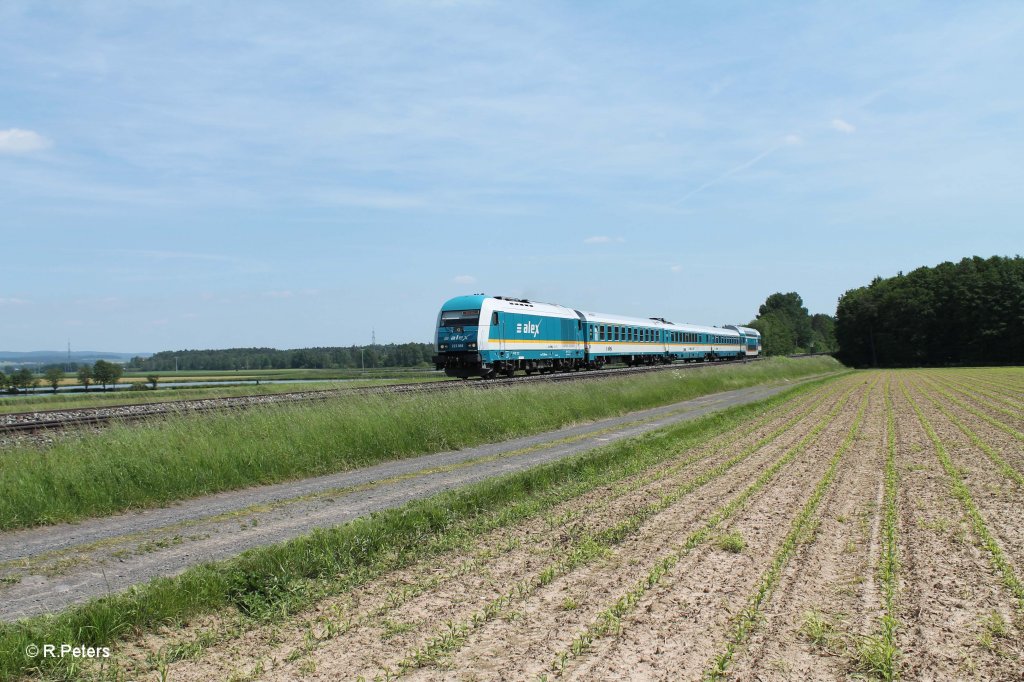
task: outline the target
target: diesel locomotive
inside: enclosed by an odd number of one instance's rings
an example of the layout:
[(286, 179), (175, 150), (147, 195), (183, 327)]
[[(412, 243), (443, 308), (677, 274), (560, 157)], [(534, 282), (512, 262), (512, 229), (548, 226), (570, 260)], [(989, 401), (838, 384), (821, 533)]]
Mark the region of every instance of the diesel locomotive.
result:
[(520, 370), (526, 373), (599, 369), (609, 364), (648, 365), (677, 361), (694, 362), (724, 361), (758, 357), (761, 352), (761, 335), (757, 330), (737, 325), (718, 327), (673, 323), (661, 318), (636, 318), (583, 311), (557, 305), (507, 297), (478, 294), (452, 298), (443, 305), (437, 318), (434, 364), (449, 376), (466, 378), (479, 377), (511, 376)]

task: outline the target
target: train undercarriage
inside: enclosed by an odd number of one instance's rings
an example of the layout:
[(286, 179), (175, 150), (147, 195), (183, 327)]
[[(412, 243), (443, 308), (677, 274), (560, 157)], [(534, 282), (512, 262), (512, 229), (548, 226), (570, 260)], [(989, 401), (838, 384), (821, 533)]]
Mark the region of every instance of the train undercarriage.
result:
[(431, 359), (438, 370), (444, 370), (447, 376), (467, 379), (475, 377), (487, 379), (501, 377), (511, 377), (520, 371), (527, 375), (588, 370), (599, 370), (608, 366), (623, 365), (631, 367), (667, 364), (674, 362), (714, 362), (744, 360), (743, 356), (720, 356), (714, 353), (708, 353), (702, 358), (690, 358), (677, 360), (668, 355), (602, 356), (579, 358), (529, 359), (498, 360), (491, 362), (484, 362), (479, 353), (459, 352), (435, 356)]

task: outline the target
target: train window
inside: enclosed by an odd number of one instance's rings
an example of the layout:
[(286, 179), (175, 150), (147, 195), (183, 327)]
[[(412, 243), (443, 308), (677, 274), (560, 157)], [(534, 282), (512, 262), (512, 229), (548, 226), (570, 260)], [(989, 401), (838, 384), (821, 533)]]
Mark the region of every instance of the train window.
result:
[(499, 316), (498, 312), (495, 311), (492, 315), (491, 323), (494, 327), (498, 325)]
[(474, 310), (441, 311), (439, 327), (451, 327), (476, 326), (480, 324), (480, 309)]

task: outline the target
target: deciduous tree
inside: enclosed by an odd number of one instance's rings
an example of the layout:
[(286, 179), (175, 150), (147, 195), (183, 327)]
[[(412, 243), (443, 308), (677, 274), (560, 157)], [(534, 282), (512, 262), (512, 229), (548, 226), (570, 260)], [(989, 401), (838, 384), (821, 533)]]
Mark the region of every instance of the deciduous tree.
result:
[(54, 393), (56, 393), (60, 383), (64, 378), (65, 374), (63, 370), (57, 367), (51, 367), (46, 370), (44, 377), (50, 385)]
[(82, 384), (86, 392), (88, 392), (89, 387), (93, 380), (93, 368), (86, 364), (82, 364), (77, 371), (77, 377), (80, 384)]

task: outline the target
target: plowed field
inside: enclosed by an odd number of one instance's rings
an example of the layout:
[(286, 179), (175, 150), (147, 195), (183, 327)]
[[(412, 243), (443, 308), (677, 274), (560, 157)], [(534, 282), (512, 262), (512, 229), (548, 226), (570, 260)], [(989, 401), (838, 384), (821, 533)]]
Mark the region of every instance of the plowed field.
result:
[(232, 611), (138, 637), (116, 648), (114, 659), (80, 673), (102, 679), (235, 680), (441, 679), (462, 680), (651, 680), (1024, 679), (1024, 371), (978, 369), (856, 373), (825, 383), (699, 445), (686, 447), (649, 469), (559, 502), (545, 511), (457, 545), (456, 549), (371, 578), (354, 589), (323, 598), (301, 613), (242, 615)]

